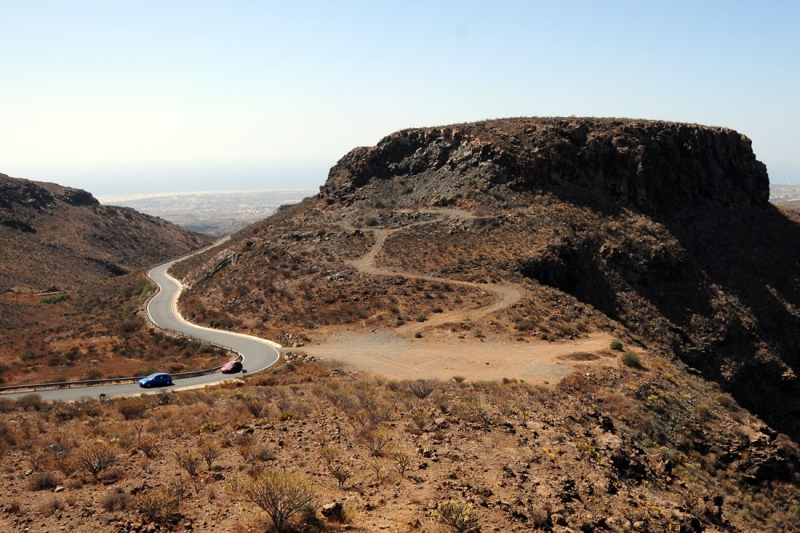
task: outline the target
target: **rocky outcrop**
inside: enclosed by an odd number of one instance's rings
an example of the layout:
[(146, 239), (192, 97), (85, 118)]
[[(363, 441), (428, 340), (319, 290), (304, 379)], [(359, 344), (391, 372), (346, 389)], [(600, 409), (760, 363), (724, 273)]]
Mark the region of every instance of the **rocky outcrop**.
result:
[(490, 121), (437, 128), (406, 129), (385, 137), (374, 147), (353, 149), (333, 167), (319, 195), (330, 204), (346, 204), (378, 196), (399, 205), (449, 205), (470, 200), (483, 204), (512, 204), (520, 201), (519, 194), (553, 191), (596, 200), (600, 197), (647, 212), (657, 212), (686, 206), (715, 205), (733, 209), (753, 205), (766, 205), (769, 195), (769, 182), (765, 166), (755, 158), (748, 138), (730, 129), (669, 122), (587, 118), (553, 119), (520, 118)]
[(37, 182), (21, 179), (13, 178), (0, 173), (0, 208), (9, 209), (15, 204), (40, 210), (55, 205), (59, 201), (75, 206), (84, 206), (99, 205), (98, 201), (89, 192), (79, 189), (64, 187), (53, 183)]

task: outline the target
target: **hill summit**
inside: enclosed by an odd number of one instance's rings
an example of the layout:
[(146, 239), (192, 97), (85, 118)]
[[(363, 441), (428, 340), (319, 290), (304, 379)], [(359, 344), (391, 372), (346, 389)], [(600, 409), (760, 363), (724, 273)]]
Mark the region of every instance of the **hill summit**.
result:
[(439, 206), (476, 204), (504, 207), (530, 203), (530, 195), (543, 191), (566, 193), (575, 198), (614, 201), (647, 213), (687, 206), (715, 205), (731, 207), (766, 205), (769, 197), (769, 182), (765, 165), (755, 158), (748, 138), (730, 129), (657, 121), (581, 118), (559, 119), (521, 118), (489, 121), (435, 128), (405, 129), (385, 137), (374, 147), (354, 149), (333, 167), (319, 196), (331, 204), (350, 204), (359, 200), (380, 198), (400, 206), (427, 205)]

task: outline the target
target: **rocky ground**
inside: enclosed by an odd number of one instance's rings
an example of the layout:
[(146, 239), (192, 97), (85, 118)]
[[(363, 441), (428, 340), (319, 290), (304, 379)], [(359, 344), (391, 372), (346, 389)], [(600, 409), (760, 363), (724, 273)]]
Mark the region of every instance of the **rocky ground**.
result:
[[(514, 379), (495, 381), (393, 381), (296, 359), (271, 372), (214, 389), (100, 403), (40, 405), (33, 399), (2, 403), (2, 472), (0, 527), (9, 531), (205, 531), (238, 532), (269, 530), (271, 522), (242, 492), (247, 480), (262, 471), (295, 473), (310, 483), (315, 495), (313, 509), (294, 514), (288, 529), (295, 531), (453, 531), (439, 519), (439, 505), (448, 499), (474, 511), (481, 531), (788, 531), (797, 529), (796, 445), (741, 409), (732, 398), (680, 367), (643, 355), (638, 368), (620, 365), (617, 357), (577, 369), (557, 385), (545, 386)], [(108, 452), (113, 459), (94, 475), (86, 467), (90, 450)]]

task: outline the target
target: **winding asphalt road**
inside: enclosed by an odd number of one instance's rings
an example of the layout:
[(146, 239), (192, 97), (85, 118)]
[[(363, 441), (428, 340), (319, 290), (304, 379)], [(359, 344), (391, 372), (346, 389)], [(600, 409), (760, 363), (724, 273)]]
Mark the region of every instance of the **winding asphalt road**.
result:
[[(168, 269), (176, 263), (204, 251), (205, 249), (152, 268), (147, 274), (160, 288), (159, 293), (148, 302), (147, 311), (149, 318), (160, 328), (175, 331), (202, 341), (218, 344), (229, 348), (242, 355), (244, 368), (250, 373), (261, 371), (278, 361), (280, 345), (270, 341), (233, 332), (222, 331), (195, 325), (184, 320), (177, 310), (177, 300), (182, 288), (179, 282), (167, 273)], [(215, 373), (202, 376), (177, 380), (172, 387), (156, 389), (142, 389), (136, 384), (128, 384), (56, 389), (36, 391), (45, 401), (72, 401), (85, 398), (97, 398), (101, 393), (109, 397), (113, 396), (134, 395), (144, 392), (156, 393), (160, 390), (182, 390), (201, 387), (219, 382), (234, 376)], [(2, 395), (8, 398), (18, 398), (31, 393), (30, 391)], [(226, 238), (212, 246), (217, 246), (228, 240)]]

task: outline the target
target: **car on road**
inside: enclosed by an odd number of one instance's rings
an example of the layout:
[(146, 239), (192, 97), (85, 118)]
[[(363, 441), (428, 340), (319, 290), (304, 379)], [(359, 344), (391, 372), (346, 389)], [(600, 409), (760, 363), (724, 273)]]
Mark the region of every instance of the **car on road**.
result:
[(172, 385), (173, 381), (171, 377), (168, 373), (154, 373), (150, 375), (140, 379), (138, 383), (139, 383), (140, 387), (147, 388), (159, 386), (163, 386)]
[(243, 367), (242, 362), (237, 360), (226, 363), (221, 369), (221, 373), (237, 373), (242, 371)]

